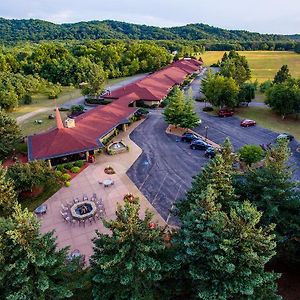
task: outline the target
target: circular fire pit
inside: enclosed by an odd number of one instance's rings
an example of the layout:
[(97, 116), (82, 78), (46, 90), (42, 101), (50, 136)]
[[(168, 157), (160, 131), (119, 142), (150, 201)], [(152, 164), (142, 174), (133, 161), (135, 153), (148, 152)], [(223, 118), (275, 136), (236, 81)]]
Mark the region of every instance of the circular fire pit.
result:
[(75, 218), (80, 220), (89, 218), (89, 217), (93, 216), (96, 212), (96, 206), (94, 202), (90, 201), (82, 201), (84, 202), (77, 203), (72, 206), (70, 210), (71, 210), (71, 215)]

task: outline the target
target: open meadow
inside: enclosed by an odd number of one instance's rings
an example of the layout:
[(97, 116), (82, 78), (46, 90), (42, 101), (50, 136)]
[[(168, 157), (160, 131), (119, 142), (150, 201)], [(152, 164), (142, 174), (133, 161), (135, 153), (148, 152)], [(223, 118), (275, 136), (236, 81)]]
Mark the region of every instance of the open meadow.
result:
[[(256, 79), (260, 82), (262, 82), (269, 79), (273, 79), (275, 74), (279, 70), (282, 65), (287, 64), (293, 77), (300, 77), (300, 55), (293, 52), (283, 51), (239, 51), (238, 54), (246, 56), (250, 66), (252, 73), (252, 80), (256, 80)], [(209, 66), (222, 58), (224, 51), (208, 51), (201, 55), (205, 65)]]

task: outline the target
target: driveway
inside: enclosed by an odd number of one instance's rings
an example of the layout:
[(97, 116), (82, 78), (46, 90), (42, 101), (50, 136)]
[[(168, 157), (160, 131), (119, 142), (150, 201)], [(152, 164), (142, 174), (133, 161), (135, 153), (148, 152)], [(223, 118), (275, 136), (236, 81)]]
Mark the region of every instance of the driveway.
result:
[(130, 138), (139, 146), (143, 149), (143, 153), (127, 172), (127, 174), (154, 207), (169, 224), (176, 224), (176, 219), (170, 215), (170, 209), (175, 202), (184, 197), (186, 191), (191, 187), (192, 177), (200, 172), (202, 166), (206, 164), (208, 159), (204, 157), (204, 152), (189, 149), (189, 144), (176, 141), (176, 137), (164, 133), (167, 127), (160, 110), (150, 112), (148, 119), (143, 122), (137, 129), (131, 133)]

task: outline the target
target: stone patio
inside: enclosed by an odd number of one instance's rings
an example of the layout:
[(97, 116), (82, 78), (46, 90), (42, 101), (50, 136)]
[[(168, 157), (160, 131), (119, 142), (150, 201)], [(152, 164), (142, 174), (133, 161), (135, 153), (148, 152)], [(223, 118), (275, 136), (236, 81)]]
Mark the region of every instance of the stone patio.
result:
[[(105, 154), (99, 155), (96, 159), (96, 163), (89, 166), (74, 178), (71, 182), (71, 186), (62, 188), (45, 202), (48, 208), (47, 213), (40, 217), (41, 225), (41, 231), (43, 233), (54, 230), (57, 237), (57, 246), (61, 248), (69, 245), (71, 251), (78, 249), (82, 254), (86, 256), (86, 263), (93, 252), (92, 248), (93, 244), (91, 240), (96, 236), (95, 231), (96, 229), (103, 233), (109, 233), (100, 220), (91, 224), (88, 222), (85, 226), (76, 224), (72, 225), (65, 222), (60, 213), (61, 207), (61, 203), (65, 205), (77, 197), (82, 200), (84, 193), (90, 198), (95, 192), (98, 198), (102, 198), (105, 207), (107, 220), (115, 218), (116, 207), (117, 203), (123, 204), (123, 198), (126, 193), (131, 193), (140, 198), (141, 212), (143, 216), (146, 208), (154, 212), (154, 221), (161, 225), (165, 225), (164, 220), (152, 206), (142, 193), (138, 189), (125, 173), (139, 156), (143, 152), (138, 146), (129, 139), (129, 135), (143, 120), (130, 126), (127, 132), (123, 132), (115, 138), (116, 141), (122, 139), (129, 147), (129, 152), (111, 156)], [(105, 179), (113, 179), (114, 185), (106, 187), (98, 183)], [(109, 165), (114, 168), (116, 174), (110, 175), (104, 173), (104, 168)]]

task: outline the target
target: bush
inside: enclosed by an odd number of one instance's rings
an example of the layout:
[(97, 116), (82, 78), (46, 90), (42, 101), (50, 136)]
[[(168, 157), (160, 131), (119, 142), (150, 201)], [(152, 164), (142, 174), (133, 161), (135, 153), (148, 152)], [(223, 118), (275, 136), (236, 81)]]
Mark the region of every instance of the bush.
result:
[(61, 177), (62, 175), (62, 171), (58, 170), (57, 171), (56, 169), (55, 174), (57, 177)]
[(84, 165), (84, 161), (82, 160), (78, 160), (80, 161), (76, 161), (74, 164), (75, 166), (80, 168)]
[(245, 162), (248, 166), (251, 166), (252, 164), (257, 162), (261, 160), (263, 157), (264, 152), (263, 151), (261, 147), (257, 145), (245, 145), (238, 151), (239, 155), (241, 161)]
[(204, 112), (210, 112), (214, 110), (213, 107), (209, 106), (205, 107), (202, 109)]
[(70, 163), (66, 163), (64, 166), (65, 169), (70, 170), (71, 170), (74, 165), (73, 163), (69, 162)]
[(63, 172), (64, 170), (64, 166), (62, 163), (61, 165), (57, 165), (56, 168), (57, 170)]
[(74, 173), (79, 173), (80, 172), (80, 168), (76, 166), (75, 166), (71, 168), (71, 172)]
[(25, 95), (23, 98), (23, 103), (27, 105), (31, 104), (32, 103), (32, 99), (31, 95)]
[(68, 181), (72, 178), (71, 177), (69, 174), (65, 173), (61, 176), (61, 177), (63, 181), (67, 182)]
[(66, 181), (65, 184), (66, 187), (69, 187), (71, 185), (70, 181)]

